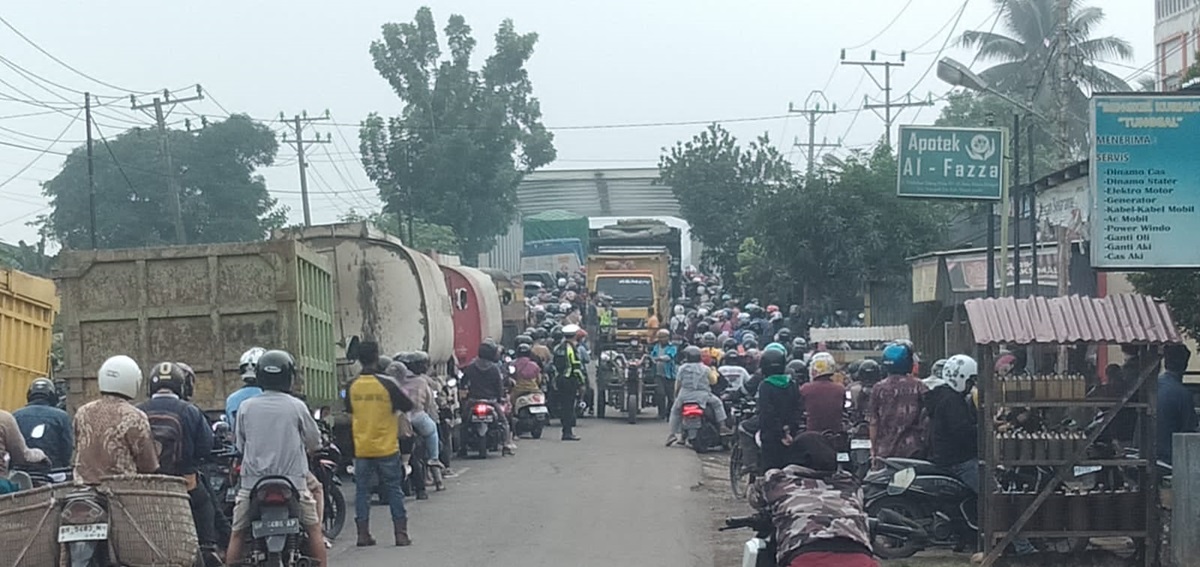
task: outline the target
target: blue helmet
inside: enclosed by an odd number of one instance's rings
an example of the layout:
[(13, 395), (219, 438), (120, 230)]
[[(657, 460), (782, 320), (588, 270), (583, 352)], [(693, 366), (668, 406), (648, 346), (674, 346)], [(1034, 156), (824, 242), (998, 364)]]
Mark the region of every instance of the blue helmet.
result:
[(882, 360), (884, 369), (889, 375), (898, 374), (907, 374), (911, 373), (914, 365), (914, 356), (911, 346), (903, 343), (893, 343), (884, 348)]

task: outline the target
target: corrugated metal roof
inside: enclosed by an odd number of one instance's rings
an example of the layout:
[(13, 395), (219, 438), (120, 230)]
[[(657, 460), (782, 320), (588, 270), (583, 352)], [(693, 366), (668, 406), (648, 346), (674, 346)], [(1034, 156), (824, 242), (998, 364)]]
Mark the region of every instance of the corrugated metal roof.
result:
[(1125, 344), (1130, 343), (1174, 343), (1182, 340), (1167, 306), (1149, 297), (1135, 294), (1121, 294), (1102, 298), (1093, 298), (1074, 295), (1054, 298), (1038, 297), (1027, 299), (1002, 298), (969, 300), (964, 303), (976, 344), (1014, 343), (1018, 344), (1094, 342)]
[(811, 342), (830, 342), (835, 341), (858, 342), (880, 342), (904, 339), (908, 340), (910, 336), (908, 325), (899, 325), (897, 326), (849, 327), (831, 328), (811, 328), (809, 332)]
[(588, 217), (614, 217), (680, 216), (679, 205), (670, 187), (659, 182), (658, 168), (618, 168), (612, 169), (568, 170), (541, 170), (526, 175), (518, 187), (518, 208), (523, 215), (529, 216), (548, 211), (564, 209), (575, 214)]

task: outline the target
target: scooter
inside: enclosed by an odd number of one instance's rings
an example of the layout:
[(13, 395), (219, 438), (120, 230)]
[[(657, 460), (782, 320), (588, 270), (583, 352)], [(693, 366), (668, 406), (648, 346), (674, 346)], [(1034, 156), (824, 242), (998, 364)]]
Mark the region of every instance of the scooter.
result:
[(313, 559), (306, 556), (309, 544), (306, 532), (301, 525), (299, 515), (299, 494), (295, 486), (285, 477), (271, 476), (259, 480), (252, 489), (249, 503), (250, 539), (247, 547), (249, 551), (242, 564), (266, 567), (305, 567), (313, 564)]
[(93, 486), (82, 486), (68, 492), (63, 499), (63, 505), (60, 514), (57, 541), (67, 555), (65, 563), (73, 567), (90, 567), (107, 565), (110, 557), (109, 542), (110, 519), (107, 498)]
[(725, 439), (721, 436), (716, 417), (710, 414), (700, 403), (688, 402), (682, 405), (681, 409), (682, 421), (683, 441), (698, 453), (705, 453), (715, 450), (721, 450), (727, 448)]
[(866, 509), (871, 518), (878, 518), (886, 511), (912, 521), (925, 535), (921, 538), (897, 538), (886, 536), (872, 543), (875, 552), (884, 559), (908, 558), (919, 551), (931, 548), (961, 549), (971, 547), (977, 539), (978, 526), (976, 522), (976, 493), (952, 473), (927, 461), (894, 458), (884, 460), (884, 468), (867, 473), (863, 486)]
[(462, 432), (463, 446), (460, 451), (463, 456), (470, 451), (476, 451), (479, 458), (487, 458), (489, 451), (499, 451), (504, 442), (503, 433), (499, 420), (507, 418), (500, 414), (492, 404), (486, 401), (471, 401), (469, 405), (470, 411)]
[(514, 437), (528, 432), (533, 439), (540, 439), (544, 428), (549, 424), (549, 408), (547, 407), (545, 394), (541, 392), (531, 392), (519, 396), (515, 401), (515, 410)]

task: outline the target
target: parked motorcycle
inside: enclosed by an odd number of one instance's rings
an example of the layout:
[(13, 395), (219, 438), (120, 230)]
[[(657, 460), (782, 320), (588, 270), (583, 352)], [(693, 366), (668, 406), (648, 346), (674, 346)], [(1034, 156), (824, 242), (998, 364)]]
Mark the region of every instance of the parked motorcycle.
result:
[(310, 456), (309, 469), (322, 485), (324, 496), (324, 504), (323, 531), (326, 538), (334, 541), (344, 527), (348, 511), (344, 496), (341, 490), (342, 480), (339, 474), (343, 460), (342, 452), (334, 441), (332, 428), (323, 418), (329, 414), (329, 408), (314, 409), (313, 416), (321, 432), (321, 446)]
[(250, 539), (247, 546), (248, 552), (242, 564), (265, 567), (307, 567), (315, 561), (305, 555), (309, 547), (306, 531), (302, 528), (299, 515), (299, 494), (297, 489), (286, 477), (272, 476), (259, 480), (252, 489), (249, 503)]
[(549, 424), (549, 408), (547, 407), (545, 394), (541, 392), (531, 392), (519, 396), (515, 401), (515, 408), (514, 437), (528, 432), (533, 439), (540, 439), (544, 428)]
[(694, 449), (698, 453), (706, 453), (710, 451), (727, 449), (727, 441), (721, 436), (716, 417), (699, 403), (689, 402), (683, 404), (681, 410), (682, 420), (683, 442)]
[(491, 402), (473, 400), (468, 403), (470, 409), (467, 422), (463, 424), (462, 433), (463, 446), (460, 451), (460, 455), (464, 456), (470, 451), (475, 451), (479, 458), (487, 458), (489, 451), (499, 451), (504, 442), (502, 429), (498, 420), (505, 419), (505, 415), (499, 414)]
[[(775, 527), (769, 514), (762, 512), (748, 516), (726, 518), (721, 531), (737, 529), (752, 529), (756, 534), (743, 544), (743, 552), (742, 567), (778, 567), (777, 556), (777, 546), (775, 538)], [(868, 518), (868, 529), (873, 540), (876, 536), (889, 538), (919, 540), (925, 537), (920, 527), (893, 513), (886, 511), (881, 519)], [(883, 557), (876, 549), (876, 555)]]
[(977, 499), (975, 492), (949, 471), (927, 461), (895, 458), (884, 460), (884, 468), (868, 473), (863, 481), (864, 499), (868, 514), (873, 518), (878, 518), (886, 511), (907, 519), (923, 532), (922, 538), (897, 538), (883, 535), (872, 543), (875, 551), (881, 558), (892, 559), (909, 557), (919, 551), (932, 548), (961, 549), (973, 546), (977, 538), (978, 526), (976, 521)]
[(757, 428), (753, 426), (757, 421), (749, 421), (757, 415), (757, 402), (749, 397), (731, 402), (730, 413), (734, 421), (735, 439), (732, 444), (729, 465), (729, 475), (732, 493), (736, 499), (744, 498), (748, 486), (752, 485), (757, 478), (758, 472)]

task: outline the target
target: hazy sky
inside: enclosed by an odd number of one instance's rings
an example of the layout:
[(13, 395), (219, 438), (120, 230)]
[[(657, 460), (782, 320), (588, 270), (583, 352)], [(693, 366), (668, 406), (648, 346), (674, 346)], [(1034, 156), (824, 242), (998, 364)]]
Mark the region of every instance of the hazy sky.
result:
[[(867, 59), (871, 48), (892, 55), (908, 50), (907, 66), (894, 72), (894, 93), (922, 98), (949, 90), (930, 70), (942, 45), (951, 38), (945, 53), (970, 64), (972, 54), (952, 47), (962, 30), (992, 28), (996, 11), (995, 0), (968, 0), (960, 22), (953, 25), (961, 0), (727, 1), (705, 0), (605, 1), (546, 0), (430, 2), (440, 28), (451, 13), (463, 14), (479, 38), (478, 60), (490, 53), (492, 35), (502, 18), (512, 18), (520, 32), (536, 31), (540, 37), (529, 71), (548, 126), (555, 130), (559, 159), (549, 168), (654, 167), (662, 148), (702, 130), (704, 121), (752, 118), (726, 125), (743, 140), (764, 132), (785, 145), (808, 133), (804, 119), (786, 114), (789, 101), (801, 106), (811, 91), (820, 90), (844, 112), (821, 119), (817, 135), (852, 147), (868, 145), (883, 134), (882, 121), (868, 111), (858, 112), (864, 94), (878, 98), (882, 94), (860, 68), (838, 65), (839, 50), (848, 47), (850, 59)], [(315, 223), (333, 221), (344, 210), (378, 208), (377, 197), (356, 158), (357, 124), (369, 111), (397, 114), (402, 105), (373, 67), (367, 48), (385, 22), (410, 21), (420, 3), (349, 0), (329, 2), (275, 0), (186, 2), (116, 0), (102, 1), (7, 2), (0, 15), (53, 56), (86, 74), (120, 88), (143, 91), (201, 83), (213, 98), (178, 108), (171, 121), (180, 121), (190, 112), (219, 117), (224, 109), (266, 119), (305, 110), (314, 115), (329, 109), (337, 125), (316, 124), (316, 132), (333, 134), (334, 144), (315, 148), (309, 177)], [(9, 66), (0, 67), (0, 182), (16, 177), (0, 187), (0, 240), (34, 239), (37, 232), (25, 223), (49, 209), (38, 184), (56, 175), (63, 157), (85, 137), (82, 118), (72, 123), (83, 98), (67, 89), (24, 78)], [(1108, 68), (1123, 78), (1139, 76), (1137, 68), (1153, 69), (1153, 2), (1149, 0), (1091, 0), (1109, 15), (1100, 34), (1121, 36), (1133, 44), (1136, 58)], [(80, 76), (35, 49), (0, 25), (0, 53), (13, 64), (65, 87), (111, 97), (128, 94)], [(294, 152), (284, 145), (276, 166), (263, 171), (269, 187), (299, 223), (301, 209)], [(102, 132), (111, 139), (122, 128), (153, 122), (123, 102), (112, 102), (96, 116)], [(905, 110), (896, 123), (930, 123), (936, 118), (937, 108)], [(589, 126), (679, 122), (698, 124), (611, 128), (585, 128)], [(793, 162), (803, 167), (802, 152), (792, 151)], [(33, 112), (48, 113), (16, 119), (9, 115)]]

